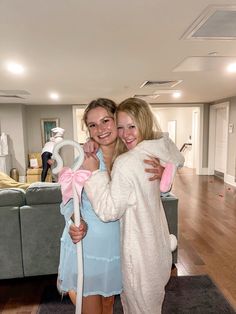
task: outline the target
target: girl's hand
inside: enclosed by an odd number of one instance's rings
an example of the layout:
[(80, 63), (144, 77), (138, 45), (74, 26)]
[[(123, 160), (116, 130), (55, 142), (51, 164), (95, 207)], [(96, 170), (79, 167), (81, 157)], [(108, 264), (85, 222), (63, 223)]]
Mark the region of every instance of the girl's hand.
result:
[(100, 161), (99, 160), (95, 154), (90, 154), (89, 156), (85, 155), (85, 157), (84, 161), (82, 165), (82, 169), (91, 171), (92, 172), (98, 170), (99, 168)]
[(88, 156), (92, 154), (96, 154), (99, 148), (99, 144), (94, 141), (94, 140), (91, 139), (89, 140), (85, 143), (83, 145), (84, 153)]
[(55, 160), (51, 159), (50, 158), (47, 162), (50, 166), (54, 164)]
[(75, 224), (71, 224), (69, 228), (69, 233), (72, 240), (74, 244), (75, 244), (81, 241), (85, 236), (87, 232), (87, 224), (83, 221), (85, 220), (81, 220), (80, 226), (78, 228)]
[(151, 157), (150, 155), (150, 159), (146, 159), (145, 158), (144, 163), (151, 166), (151, 168), (146, 168), (145, 171), (146, 172), (153, 174), (154, 175), (149, 178), (149, 181), (160, 180), (162, 176), (164, 169), (165, 168), (160, 165), (160, 160), (157, 158)]

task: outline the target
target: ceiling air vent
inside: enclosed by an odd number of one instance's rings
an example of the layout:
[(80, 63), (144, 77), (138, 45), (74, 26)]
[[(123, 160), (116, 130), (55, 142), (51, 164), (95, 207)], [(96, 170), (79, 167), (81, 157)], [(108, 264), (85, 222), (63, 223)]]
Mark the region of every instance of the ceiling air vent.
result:
[(24, 99), (26, 98), (16, 95), (1, 95), (0, 93), (0, 97), (3, 98), (15, 98), (20, 99)]
[(220, 56), (190, 56), (192, 57), (188, 57), (185, 59), (173, 69), (173, 72), (184, 72), (203, 71), (223, 71), (231, 62), (232, 64), (236, 63), (236, 56), (234, 57)]
[(10, 98), (25, 99), (25, 97), (22, 97), (22, 95), (27, 96), (25, 95), (30, 95), (30, 93), (28, 91), (24, 90), (0, 90), (0, 97), (3, 98)]
[(236, 40), (236, 6), (220, 6), (208, 6), (183, 35), (182, 38), (185, 39), (208, 40)]
[(142, 94), (140, 95), (136, 94), (132, 97), (137, 98), (143, 98), (141, 99), (148, 98), (155, 99), (159, 97), (161, 95), (155, 94), (148, 94), (144, 95), (146, 94)]
[(159, 80), (155, 81), (147, 80), (149, 81), (145, 81), (140, 87), (140, 88), (147, 87), (153, 87), (157, 88), (159, 87), (163, 88), (168, 87), (166, 88), (171, 88), (177, 85), (183, 81), (181, 80)]

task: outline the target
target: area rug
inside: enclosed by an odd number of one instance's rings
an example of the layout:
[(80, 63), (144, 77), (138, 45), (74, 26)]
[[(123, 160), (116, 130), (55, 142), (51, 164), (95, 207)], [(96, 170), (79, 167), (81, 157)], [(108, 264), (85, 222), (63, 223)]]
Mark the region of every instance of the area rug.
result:
[[(212, 281), (208, 276), (182, 276), (178, 277), (171, 277), (166, 289), (165, 299), (163, 305), (163, 314), (223, 314), (225, 313), (232, 314), (236, 313)], [(75, 314), (75, 308), (67, 297), (61, 298), (55, 286), (47, 286), (44, 291), (40, 305), (38, 310), (38, 314), (57, 314), (61, 313), (70, 314)], [(122, 306), (119, 297), (116, 297), (114, 314), (123, 314)]]

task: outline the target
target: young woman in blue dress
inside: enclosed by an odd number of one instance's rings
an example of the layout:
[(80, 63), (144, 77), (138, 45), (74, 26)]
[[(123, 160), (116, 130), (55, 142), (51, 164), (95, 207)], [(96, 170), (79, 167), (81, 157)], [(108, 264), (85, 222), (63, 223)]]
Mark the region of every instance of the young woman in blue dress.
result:
[[(85, 192), (82, 192), (82, 200), (81, 213), (83, 218), (88, 224), (87, 233), (83, 240), (84, 277), (82, 314), (113, 314), (114, 295), (120, 294), (122, 287), (122, 283), (120, 263), (120, 233), (119, 221), (104, 223), (95, 214)], [(111, 171), (112, 160), (117, 140), (117, 128), (114, 119), (114, 115), (116, 111), (116, 104), (108, 99), (100, 98), (91, 102), (85, 110), (83, 119), (88, 129), (91, 139), (100, 146), (97, 155), (100, 161), (100, 169), (103, 170)], [(74, 276), (74, 285), (69, 284), (66, 287), (66, 282), (67, 278), (72, 278), (69, 274), (74, 267), (72, 265), (76, 263), (77, 258), (71, 256), (69, 265), (63, 266), (66, 263), (61, 262), (59, 269), (59, 278), (62, 290), (68, 291), (71, 298), (75, 303), (76, 295), (76, 276)], [(158, 161), (153, 159), (146, 162), (153, 168), (146, 171), (154, 173), (152, 179), (160, 178), (162, 173), (162, 169)], [(74, 243), (78, 242), (84, 236), (82, 227), (78, 228), (73, 224), (69, 227), (69, 231)], [(71, 247), (72, 239), (68, 240), (68, 228), (65, 235)]]

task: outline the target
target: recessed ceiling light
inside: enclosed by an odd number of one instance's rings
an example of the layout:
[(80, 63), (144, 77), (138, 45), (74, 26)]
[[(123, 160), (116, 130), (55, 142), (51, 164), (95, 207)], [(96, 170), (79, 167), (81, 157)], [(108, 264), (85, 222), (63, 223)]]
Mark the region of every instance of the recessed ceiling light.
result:
[(231, 73), (236, 72), (236, 63), (232, 63), (227, 66), (227, 71)]
[(58, 100), (59, 98), (59, 94), (55, 92), (51, 92), (50, 95), (49, 95), (52, 100)]
[(24, 71), (24, 67), (20, 64), (12, 62), (8, 62), (10, 63), (7, 63), (6, 67), (8, 71), (14, 74), (19, 75), (23, 73)]
[(181, 92), (177, 91), (175, 92), (171, 95), (175, 98), (179, 98), (181, 96)]

